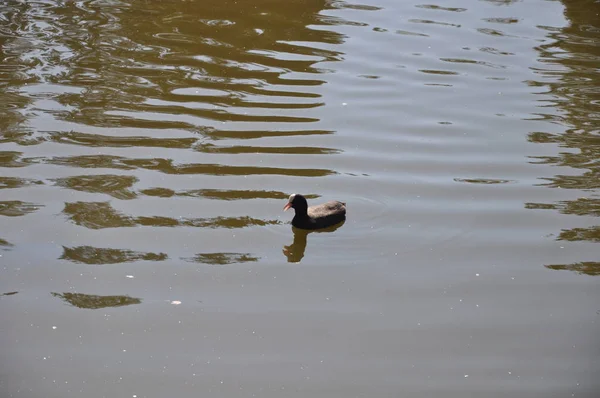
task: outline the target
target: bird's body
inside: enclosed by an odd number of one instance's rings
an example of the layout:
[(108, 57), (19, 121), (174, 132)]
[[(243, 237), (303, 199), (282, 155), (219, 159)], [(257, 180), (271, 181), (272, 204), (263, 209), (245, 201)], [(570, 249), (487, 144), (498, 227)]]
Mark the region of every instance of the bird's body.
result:
[(293, 206), (296, 213), (292, 221), (292, 225), (297, 228), (312, 230), (330, 227), (345, 220), (346, 212), (346, 204), (339, 201), (331, 201), (318, 205), (309, 207), (305, 198), (299, 194), (292, 194), (289, 199), (288, 204), (283, 208), (286, 210)]

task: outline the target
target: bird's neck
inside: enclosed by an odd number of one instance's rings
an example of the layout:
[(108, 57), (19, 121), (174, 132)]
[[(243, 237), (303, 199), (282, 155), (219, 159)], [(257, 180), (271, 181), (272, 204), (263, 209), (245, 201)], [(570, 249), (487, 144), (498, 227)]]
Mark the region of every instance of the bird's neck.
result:
[(307, 207), (296, 207), (295, 210), (295, 217), (302, 218), (307, 218), (308, 216), (308, 211)]

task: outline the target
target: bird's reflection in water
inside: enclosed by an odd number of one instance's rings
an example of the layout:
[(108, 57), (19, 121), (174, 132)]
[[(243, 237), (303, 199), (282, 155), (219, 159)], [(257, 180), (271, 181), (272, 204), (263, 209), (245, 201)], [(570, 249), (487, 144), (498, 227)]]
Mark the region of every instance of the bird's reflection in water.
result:
[(304, 256), (306, 248), (308, 235), (312, 233), (326, 233), (335, 231), (339, 228), (344, 225), (345, 221), (343, 221), (335, 225), (327, 228), (316, 230), (306, 230), (292, 227), (294, 238), (292, 244), (283, 247), (283, 254), (287, 257), (287, 261), (291, 263), (297, 263), (301, 261)]

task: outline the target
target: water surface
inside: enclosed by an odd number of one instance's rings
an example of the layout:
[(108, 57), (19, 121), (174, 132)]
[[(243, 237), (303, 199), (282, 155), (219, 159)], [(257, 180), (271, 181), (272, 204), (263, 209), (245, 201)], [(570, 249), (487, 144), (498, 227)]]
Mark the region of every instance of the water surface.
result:
[[(325, 0), (179, 1), (81, 1), (5, 1), (0, 6), (0, 394), (7, 397), (250, 397), (506, 397), (596, 397), (599, 392), (600, 250), (600, 107), (600, 6), (594, 0), (438, 2), (369, 0), (358, 3)], [(292, 229), (290, 212), (281, 212), (289, 193), (304, 193), (311, 202), (342, 200), (349, 204), (346, 223), (330, 230), (309, 233)]]

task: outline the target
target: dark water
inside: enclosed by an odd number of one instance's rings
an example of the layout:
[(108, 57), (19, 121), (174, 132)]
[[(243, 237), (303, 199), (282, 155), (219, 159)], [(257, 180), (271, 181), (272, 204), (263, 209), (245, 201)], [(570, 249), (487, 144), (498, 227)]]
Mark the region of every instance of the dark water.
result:
[[(82, 1), (1, 1), (0, 11), (0, 398), (9, 397), (445, 397), (597, 397), (600, 392), (600, 225), (600, 3), (589, 0), (416, 2), (379, 0), (357, 3), (312, 0), (184, 1)], [(349, 205), (344, 226), (310, 234), (290, 228), (291, 214), (281, 212), (289, 193), (304, 193), (311, 203), (341, 199)]]

